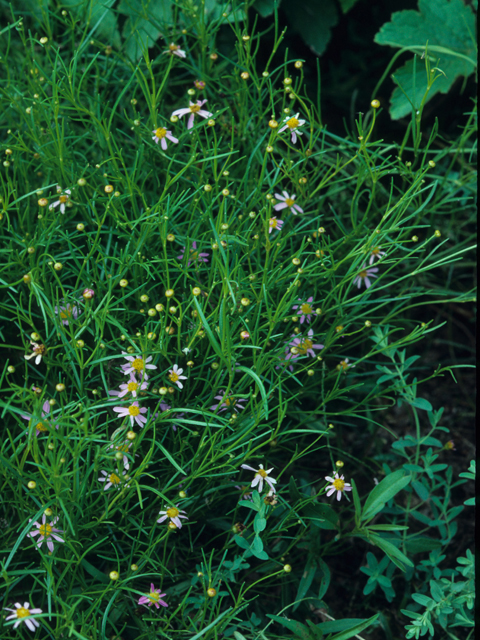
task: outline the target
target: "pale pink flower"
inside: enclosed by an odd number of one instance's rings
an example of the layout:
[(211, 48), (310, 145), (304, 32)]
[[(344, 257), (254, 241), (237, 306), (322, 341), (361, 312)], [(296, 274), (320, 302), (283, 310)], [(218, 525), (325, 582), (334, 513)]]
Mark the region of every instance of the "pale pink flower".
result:
[(122, 480), (125, 480), (126, 470), (123, 470), (122, 475), (123, 476), (119, 476), (116, 472), (108, 472), (101, 469), (101, 473), (105, 477), (99, 477), (98, 481), (102, 482), (106, 482), (104, 487), (104, 491), (108, 490), (112, 485), (118, 489), (122, 488), (121, 487)]
[(374, 247), (371, 252), (370, 256), (369, 263), (371, 266), (376, 258), (380, 259), (382, 256), (386, 255), (386, 252), (382, 251), (380, 251), (381, 247)]
[(303, 324), (306, 320), (308, 324), (312, 315), (316, 315), (311, 304), (309, 304), (313, 302), (313, 296), (310, 296), (307, 301), (299, 305), (295, 305), (291, 308), (300, 310), (296, 313), (300, 318), (300, 324)]
[(95, 292), (93, 289), (89, 288), (85, 288), (82, 294), (82, 296), (85, 300), (89, 300), (93, 298), (95, 294)]
[(141, 428), (146, 424), (147, 420), (142, 414), (147, 413), (147, 408), (143, 407), (139, 407), (138, 401), (134, 401), (130, 406), (126, 407), (119, 406), (113, 407), (113, 411), (117, 412), (119, 415), (119, 417), (129, 417), (132, 428), (135, 421)]
[(170, 131), (163, 127), (159, 127), (151, 131), (155, 134), (152, 138), (156, 144), (161, 143), (161, 146), (164, 151), (167, 150), (167, 139), (176, 144), (178, 143), (178, 139), (174, 137)]
[(188, 377), (182, 375), (183, 371), (183, 369), (179, 368), (177, 364), (175, 364), (172, 369), (169, 373), (168, 377), (170, 381), (174, 384), (175, 384), (181, 389), (183, 389), (183, 384), (180, 380), (186, 380), (187, 378)]
[(155, 584), (151, 583), (150, 588), (150, 594), (140, 597), (137, 604), (148, 604), (149, 608), (153, 604), (158, 610), (160, 606), (168, 607), (168, 604), (160, 598), (166, 595), (166, 593), (160, 593), (161, 589), (155, 589), (154, 585)]
[[(286, 344), (286, 360), (295, 359), (299, 357), (308, 355), (312, 357), (316, 356), (314, 349), (320, 350), (324, 348), (324, 345), (320, 344), (313, 344), (313, 337), (314, 334), (313, 329), (309, 329), (307, 336), (296, 336), (295, 334), (291, 335), (294, 339), (290, 342)], [(294, 367), (290, 364), (289, 368), (292, 372)], [(294, 349), (293, 354), (292, 349)]]
[(296, 195), (290, 196), (286, 191), (282, 191), (283, 195), (275, 194), (275, 198), (281, 202), (273, 207), (277, 211), (281, 210), (288, 207), (293, 214), (297, 216), (297, 213), (303, 213), (303, 209), (300, 208), (295, 202)]
[(278, 219), (275, 216), (269, 219), (269, 235), (274, 230), (281, 230), (282, 227), (284, 223), (284, 221)]
[[(50, 404), (47, 399), (43, 404), (41, 416), (42, 420), (36, 422), (35, 428), (36, 426), (36, 436), (38, 437), (39, 434), (48, 432), (49, 429), (46, 425), (52, 426), (58, 429), (58, 425), (50, 424), (50, 421), (42, 419), (47, 417), (50, 412), (51, 408)], [(22, 418), (29, 421), (33, 418), (33, 415), (21, 415)]]
[(358, 289), (364, 284), (366, 288), (370, 287), (372, 283), (370, 279), (378, 277), (374, 274), (380, 270), (376, 267), (370, 268), (368, 269), (364, 266), (357, 276), (353, 279), (353, 284), (357, 284)]
[(186, 513), (184, 510), (180, 510), (176, 507), (169, 507), (164, 511), (160, 511), (159, 513), (162, 517), (157, 520), (157, 523), (161, 523), (168, 519), (176, 525), (176, 527), (180, 529), (182, 525), (181, 519), (188, 519), (187, 515), (180, 515)]
[(147, 364), (153, 359), (152, 355), (145, 359), (138, 355), (128, 355), (122, 351), (122, 355), (130, 362), (121, 366), (123, 373), (127, 375), (131, 373), (135, 373), (139, 375), (140, 378), (144, 380), (148, 380), (145, 370), (147, 369), (152, 370), (157, 369), (157, 365)]
[(337, 472), (335, 474), (335, 479), (329, 476), (325, 477), (325, 481), (326, 480), (332, 483), (332, 484), (326, 487), (327, 491), (327, 497), (331, 496), (333, 493), (337, 492), (337, 501), (340, 501), (344, 491), (352, 491), (352, 486), (344, 481), (344, 475), (339, 477)]
[(303, 132), (299, 131), (298, 128), (304, 125), (305, 121), (298, 118), (299, 114), (298, 112), (295, 116), (288, 118), (284, 121), (284, 126), (279, 129), (279, 134), (287, 129), (291, 132), (291, 140), (294, 145), (297, 140), (297, 135), (303, 135)]
[(32, 354), (24, 355), (25, 360), (29, 360), (35, 356), (35, 363), (36, 365), (40, 364), (42, 358), (45, 354), (47, 350), (45, 345), (31, 341), (30, 342), (33, 350)]
[(180, 118), (185, 115), (190, 114), (187, 125), (187, 129), (191, 129), (193, 127), (195, 114), (205, 118), (210, 118), (213, 114), (201, 108), (207, 101), (206, 99), (201, 101), (200, 100), (195, 103), (189, 101), (189, 107), (175, 110), (171, 115), (176, 115)]
[(350, 368), (354, 368), (355, 366), (356, 365), (349, 364), (349, 358), (345, 358), (345, 359), (340, 361), (340, 363), (336, 365), (336, 369), (339, 371), (343, 371), (344, 372), (348, 370)]
[(186, 54), (184, 50), (183, 50), (177, 45), (173, 43), (171, 43), (166, 51), (163, 52), (163, 54), (172, 54), (177, 56), (181, 58), (185, 58)]
[[(191, 265), (191, 264), (195, 262), (199, 262), (208, 263), (209, 253), (200, 253), (197, 249), (197, 245), (196, 241), (193, 241), (188, 257), (187, 267)], [(177, 259), (181, 261), (184, 259), (186, 247), (183, 245), (180, 255), (177, 256)]]
[(55, 314), (59, 316), (63, 325), (68, 326), (71, 319), (76, 320), (78, 316), (81, 311), (74, 305), (68, 303), (64, 306), (55, 306), (54, 309)]
[(16, 622), (12, 625), (15, 630), (23, 621), (30, 631), (34, 632), (39, 626), (39, 622), (30, 616), (37, 614), (41, 614), (43, 611), (39, 608), (31, 608), (30, 603), (28, 602), (24, 602), (23, 607), (19, 602), (14, 603), (15, 609), (5, 607), (4, 609), (13, 613), (5, 618), (6, 622), (15, 618)]
[(71, 190), (68, 189), (64, 191), (62, 195), (59, 195), (59, 200), (49, 205), (49, 209), (51, 210), (57, 207), (58, 206), (60, 206), (60, 213), (65, 214), (66, 203), (70, 200)]
[(221, 402), (211, 406), (211, 410), (214, 411), (219, 407), (219, 411), (223, 411), (227, 410), (234, 411), (243, 410), (245, 407), (241, 405), (246, 401), (243, 399), (238, 399), (231, 396), (232, 395), (225, 396), (225, 391), (221, 390), (219, 395), (213, 397)]
[(274, 469), (265, 470), (261, 463), (258, 470), (251, 467), (245, 464), (241, 464), (241, 468), (249, 470), (255, 472), (255, 476), (251, 484), (252, 489), (258, 485), (258, 491), (262, 493), (264, 480), (269, 486), (275, 492), (274, 484), (276, 484), (276, 480), (267, 476)]
[(112, 390), (108, 392), (110, 396), (111, 395), (116, 396), (120, 398), (130, 393), (135, 399), (140, 391), (147, 390), (148, 386), (147, 382), (143, 381), (137, 381), (132, 371), (129, 380), (128, 383), (119, 384), (121, 391), (116, 391)]
[[(54, 552), (54, 544), (52, 538), (57, 541), (63, 543), (65, 540), (56, 534), (60, 533), (64, 533), (63, 531), (54, 527), (59, 518), (57, 517), (52, 520), (48, 525), (46, 522), (46, 516), (44, 513), (42, 519), (42, 524), (35, 522), (32, 524), (38, 528), (26, 535), (32, 538), (40, 534), (40, 537), (35, 541), (39, 549), (41, 547), (43, 542), (47, 541), (47, 546), (50, 552)], [(32, 522), (31, 518), (28, 522)]]

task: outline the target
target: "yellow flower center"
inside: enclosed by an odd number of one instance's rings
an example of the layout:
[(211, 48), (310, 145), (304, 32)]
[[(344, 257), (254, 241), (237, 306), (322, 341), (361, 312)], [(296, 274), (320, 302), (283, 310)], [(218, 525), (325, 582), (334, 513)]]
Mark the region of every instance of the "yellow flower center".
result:
[(140, 413), (140, 409), (139, 407), (135, 405), (131, 405), (128, 409), (129, 413), (129, 415), (134, 417), (139, 415)]
[(344, 489), (345, 483), (343, 479), (338, 478), (333, 481), (333, 485), (337, 491), (343, 491)]
[(197, 113), (201, 108), (201, 106), (196, 104), (192, 105), (190, 105), (189, 108), (192, 113)]
[(193, 251), (195, 250), (190, 249), (190, 258), (195, 261), (198, 257), (198, 251)]
[(37, 344), (37, 345), (33, 347), (33, 349), (34, 353), (38, 354), (42, 354), (45, 353), (46, 349), (45, 345), (41, 344)]
[(60, 312), (60, 316), (62, 319), (66, 319), (70, 318), (71, 314), (71, 309), (68, 307), (67, 307)]
[(300, 342), (296, 347), (298, 351), (298, 353), (302, 355), (306, 355), (308, 350), (312, 348), (313, 344), (312, 340), (306, 338)]
[(169, 50), (172, 52), (176, 51), (180, 48), (179, 46), (172, 43), (172, 44), (169, 45)]
[(289, 128), (293, 129), (299, 126), (299, 121), (297, 118), (293, 117), (292, 117), (286, 123)]
[(125, 453), (127, 453), (129, 449), (129, 445), (127, 444), (125, 445), (124, 445), (116, 447), (118, 451)]
[(233, 408), (237, 402), (236, 399), (228, 397), (229, 398), (225, 398), (224, 401), (227, 407), (229, 407)]
[(362, 270), (359, 274), (359, 277), (363, 279), (367, 277), (367, 272), (366, 270)]
[(309, 314), (313, 313), (313, 310), (310, 304), (306, 303), (303, 303), (300, 307), (301, 311), (305, 314)]
[(41, 422), (40, 422), (36, 424), (36, 429), (42, 432), (47, 432), (48, 430), (46, 426)]
[(18, 618), (24, 618), (29, 616), (30, 614), (29, 610), (23, 607), (21, 607), (16, 610), (17, 619)]
[(41, 524), (39, 528), (40, 534), (46, 537), (47, 536), (51, 535), (52, 531), (52, 529), (51, 525), (47, 524)]
[(168, 376), (170, 380), (174, 383), (176, 383), (179, 379), (179, 375), (173, 371)]
[(138, 388), (138, 383), (134, 382), (129, 382), (127, 386), (128, 391), (131, 392), (136, 391)]
[(68, 196), (66, 195), (63, 195), (59, 196), (59, 202), (62, 204), (66, 203), (68, 199)]
[(137, 371), (143, 371), (144, 367), (144, 362), (142, 358), (135, 358), (132, 363), (131, 365), (134, 370)]
[(371, 254), (375, 256), (377, 256), (380, 252), (380, 248), (378, 247), (374, 247), (376, 248), (372, 249)]
[(109, 476), (109, 481), (113, 484), (119, 484), (121, 481), (120, 477), (114, 473), (111, 473)]
[(347, 361), (343, 360), (340, 363), (340, 367), (344, 370), (346, 370), (347, 369), (349, 365), (348, 365)]
[(150, 592), (149, 596), (148, 596), (151, 601), (155, 603), (158, 602), (159, 602), (160, 598), (158, 593), (156, 592)]
[(180, 512), (179, 511), (177, 508), (172, 507), (172, 508), (167, 509), (166, 514), (169, 518), (173, 518), (178, 516)]
[(264, 469), (260, 469), (257, 471), (257, 475), (260, 475), (263, 479), (267, 478), (268, 474), (267, 473)]
[(278, 222), (278, 220), (274, 218), (271, 218), (269, 222), (271, 228), (277, 228)]
[(286, 198), (285, 201), (285, 202), (289, 208), (293, 206), (295, 202), (294, 199), (290, 198)]
[(159, 139), (161, 139), (165, 137), (167, 133), (167, 131), (164, 127), (160, 127), (156, 129), (155, 134)]

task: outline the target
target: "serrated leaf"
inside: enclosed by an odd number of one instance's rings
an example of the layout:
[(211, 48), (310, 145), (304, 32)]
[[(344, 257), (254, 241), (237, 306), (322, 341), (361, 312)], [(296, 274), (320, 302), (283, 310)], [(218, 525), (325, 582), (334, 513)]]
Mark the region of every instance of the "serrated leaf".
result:
[[(419, 0), (419, 11), (407, 10), (394, 13), (390, 22), (384, 24), (373, 40), (379, 44), (399, 48), (408, 47), (418, 53), (428, 43), (428, 54), (435, 59), (440, 58), (439, 66), (444, 73), (435, 81), (428, 94), (427, 102), (438, 92), (447, 93), (458, 76), (468, 77), (476, 68), (475, 35), (475, 20), (472, 10), (461, 0)], [(427, 87), (427, 82), (424, 62), (418, 56), (418, 60), (410, 60), (393, 74), (396, 82), (400, 85), (412, 103), (415, 110), (419, 108)], [(411, 113), (412, 106), (401, 90), (396, 87), (391, 98), (390, 116), (394, 119), (398, 119)]]
[(362, 520), (367, 520), (372, 518), (384, 507), (386, 502), (395, 496), (398, 492), (404, 488), (411, 482), (411, 475), (405, 475), (403, 470), (397, 470), (384, 478), (370, 493), (364, 505), (362, 516)]
[(337, 24), (339, 18), (337, 9), (334, 0), (307, 0), (296, 5), (290, 2), (283, 3), (282, 8), (286, 14), (289, 26), (299, 33), (306, 44), (318, 55), (323, 55), (331, 36), (331, 28)]

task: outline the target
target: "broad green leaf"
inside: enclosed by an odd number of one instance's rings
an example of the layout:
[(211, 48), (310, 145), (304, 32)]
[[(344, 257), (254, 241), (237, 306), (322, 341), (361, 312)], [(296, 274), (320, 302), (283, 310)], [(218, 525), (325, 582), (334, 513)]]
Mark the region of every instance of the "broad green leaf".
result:
[(161, 29), (173, 25), (173, 3), (169, 0), (143, 0), (142, 4), (131, 0), (122, 0), (118, 8), (118, 11), (130, 17), (125, 23), (122, 34), (126, 40), (125, 51), (128, 57), (135, 61), (141, 57), (144, 50), (150, 47), (161, 37), (162, 33)]
[(257, 514), (254, 520), (254, 529), (256, 533), (259, 533), (263, 531), (266, 527), (267, 522), (265, 518), (261, 517), (260, 514)]
[[(435, 60), (439, 59), (438, 66), (443, 72), (430, 89), (427, 100), (431, 99), (438, 92), (447, 93), (458, 76), (468, 77), (476, 68), (475, 35), (475, 19), (471, 7), (466, 5), (462, 0), (419, 0), (419, 11), (407, 10), (394, 13), (390, 22), (384, 24), (374, 38), (378, 44), (399, 48), (407, 47), (417, 53), (423, 52), (428, 42), (428, 55)], [(425, 65), (419, 56), (416, 61), (411, 60), (393, 74), (395, 80), (407, 95), (416, 111), (419, 108), (427, 88)], [(390, 116), (394, 119), (399, 119), (411, 113), (412, 105), (399, 88), (395, 88), (391, 98)]]
[(407, 538), (405, 547), (408, 554), (412, 554), (429, 551), (442, 547), (441, 541), (427, 536), (417, 536), (413, 537)]
[(314, 579), (317, 568), (317, 564), (314, 556), (309, 555), (300, 582), (295, 599), (295, 604), (293, 607), (293, 612), (299, 607), (301, 603), (300, 601), (304, 598)]
[(322, 574), (321, 578), (320, 587), (318, 595), (318, 599), (321, 600), (324, 596), (327, 591), (330, 584), (331, 577), (331, 573), (329, 568), (327, 564), (320, 558), (316, 558), (320, 570)]
[(409, 403), (413, 406), (420, 409), (428, 411), (431, 411), (433, 408), (431, 404), (428, 400), (421, 398), (416, 398), (413, 402)]
[(234, 539), (238, 546), (245, 550), (250, 548), (250, 544), (244, 539), (240, 536), (235, 534)]
[(341, 8), (343, 14), (345, 14), (356, 4), (357, 4), (358, 0), (339, 0), (339, 1)]
[(369, 534), (368, 538), (371, 543), (379, 547), (391, 560), (391, 561), (403, 571), (405, 571), (405, 565), (412, 567), (414, 566), (407, 556), (400, 551), (393, 543), (376, 534)]
[(295, 635), (294, 637), (300, 640), (312, 640), (312, 636), (310, 630), (304, 625), (302, 623), (279, 616), (271, 614), (267, 614), (267, 618), (268, 617), (282, 625), (294, 633)]
[(329, 640), (347, 640), (355, 636), (368, 627), (375, 623), (380, 614), (377, 614), (368, 619), (349, 619), (330, 621), (318, 624), (318, 627), (321, 628), (324, 633), (339, 631), (335, 636), (329, 637)]
[(86, 22), (91, 28), (95, 27), (95, 31), (90, 35), (116, 47), (120, 47), (121, 44), (119, 31), (117, 27), (117, 17), (115, 12), (111, 8), (114, 4), (116, 0), (84, 0), (83, 3), (78, 0), (64, 0), (63, 5), (69, 8), (72, 13), (80, 19)]
[(273, 14), (276, 8), (280, 7), (281, 0), (256, 0), (253, 5), (253, 8), (257, 10), (260, 15), (265, 18)]
[(288, 19), (288, 23), (294, 30), (298, 32), (307, 45), (318, 55), (323, 55), (331, 36), (331, 28), (337, 24), (338, 20), (338, 12), (334, 0), (305, 0), (297, 5), (290, 2), (285, 2), (282, 7), (286, 14)]
[(369, 520), (382, 510), (386, 502), (395, 496), (398, 492), (404, 488), (411, 482), (411, 475), (405, 475), (403, 470), (400, 469), (388, 475), (371, 491), (365, 503), (362, 515), (362, 520)]

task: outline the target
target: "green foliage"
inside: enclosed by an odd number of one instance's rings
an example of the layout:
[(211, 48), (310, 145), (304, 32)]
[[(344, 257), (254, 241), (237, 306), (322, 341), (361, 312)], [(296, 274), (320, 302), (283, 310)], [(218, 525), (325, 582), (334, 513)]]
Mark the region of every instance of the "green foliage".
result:
[[(407, 10), (394, 13), (390, 22), (386, 23), (375, 36), (375, 42), (381, 45), (385, 45), (401, 49), (401, 53), (405, 51), (422, 52), (422, 58), (430, 58), (430, 66), (426, 74), (422, 71), (423, 63), (416, 57), (395, 71), (393, 78), (398, 86), (394, 91), (391, 98), (390, 114), (393, 119), (398, 119), (409, 115), (412, 109), (419, 110), (437, 93), (448, 93), (456, 79), (462, 76), (466, 78), (475, 72), (477, 66), (475, 18), (471, 8), (462, 0), (419, 0), (419, 11)], [(434, 75), (436, 79), (433, 84), (429, 75)]]

